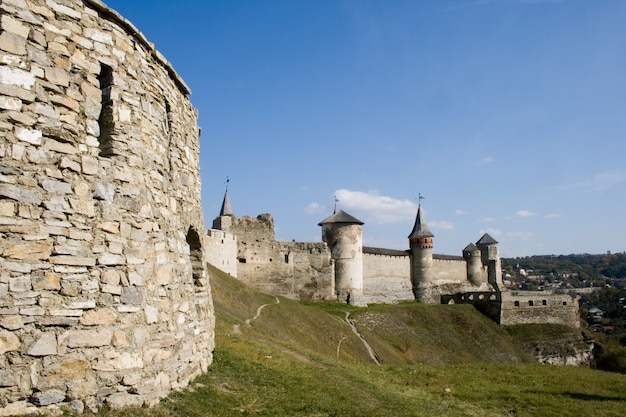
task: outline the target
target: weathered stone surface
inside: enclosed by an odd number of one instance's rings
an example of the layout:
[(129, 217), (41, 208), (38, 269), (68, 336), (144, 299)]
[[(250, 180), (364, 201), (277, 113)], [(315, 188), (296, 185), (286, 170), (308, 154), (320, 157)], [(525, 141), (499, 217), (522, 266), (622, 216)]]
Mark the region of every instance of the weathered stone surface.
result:
[(115, 312), (108, 309), (99, 309), (86, 312), (80, 319), (81, 324), (86, 326), (105, 325), (110, 325), (116, 322), (117, 316)]
[(65, 400), (65, 393), (59, 390), (51, 389), (53, 390), (49, 390), (35, 393), (31, 398), (31, 401), (36, 405), (41, 406), (45, 406), (62, 402)]
[(26, 260), (31, 262), (33, 261), (46, 259), (50, 256), (52, 249), (51, 243), (45, 242), (29, 242), (25, 243), (17, 244), (9, 246), (3, 253), (3, 256), (12, 259)]
[(56, 335), (50, 332), (41, 334), (39, 338), (28, 350), (27, 354), (31, 356), (42, 356), (55, 355), (58, 353), (57, 346), (57, 342)]
[[(190, 249), (188, 230), (202, 237), (204, 227), (200, 195), (197, 113), (188, 99), (189, 90), (167, 62), (137, 31), (96, 0), (0, 0), (0, 222), (0, 357), (0, 415), (25, 413), (37, 406), (54, 415), (69, 404), (75, 411), (94, 410), (109, 397), (112, 405), (155, 403), (159, 396), (205, 370), (212, 357), (214, 321), (206, 287), (202, 286), (204, 247)], [(173, 312), (180, 300), (203, 308)], [(154, 364), (167, 362), (156, 380)], [(14, 401), (19, 398), (29, 399), (33, 403)], [(120, 380), (129, 372), (134, 376)], [(179, 369), (185, 374), (179, 381)]]
[(120, 392), (111, 395), (106, 398), (106, 403), (113, 409), (120, 409), (126, 407), (139, 407), (143, 405), (144, 401), (141, 395), (134, 395)]
[(110, 345), (112, 337), (112, 331), (107, 329), (100, 330), (77, 330), (69, 332), (68, 343), (68, 347), (74, 348), (87, 347), (98, 347)]
[(0, 354), (3, 354), (7, 352), (14, 351), (18, 350), (20, 348), (21, 344), (18, 338), (13, 333), (8, 331), (2, 330), (0, 333)]

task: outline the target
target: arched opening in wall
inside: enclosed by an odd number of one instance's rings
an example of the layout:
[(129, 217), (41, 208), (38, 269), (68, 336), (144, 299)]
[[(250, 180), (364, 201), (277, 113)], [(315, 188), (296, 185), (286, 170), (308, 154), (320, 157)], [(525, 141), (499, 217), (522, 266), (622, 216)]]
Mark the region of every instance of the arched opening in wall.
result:
[(115, 134), (115, 127), (113, 102), (111, 96), (111, 90), (113, 86), (113, 72), (112, 67), (101, 63), (100, 73), (98, 77), (99, 85), (101, 92), (101, 108), (98, 121), (99, 127), (99, 147), (101, 156), (110, 156), (115, 155), (113, 143)]
[(546, 306), (547, 304), (547, 300), (542, 300), (542, 305)]
[(172, 135), (172, 119), (173, 119), (171, 107), (169, 101), (165, 99), (165, 121), (164, 119), (165, 125), (166, 142), (167, 150), (167, 161), (170, 173), (172, 170), (171, 149)]
[(520, 302), (519, 301), (515, 301), (514, 304), (514, 306), (519, 307), (520, 306)]
[(534, 302), (533, 300), (529, 300), (528, 303), (529, 306), (534, 306)]
[(186, 240), (189, 245), (190, 253), (189, 255), (192, 268), (192, 276), (195, 287), (202, 287), (206, 285), (205, 271), (202, 259), (202, 246), (200, 237), (196, 230), (192, 227), (190, 227), (187, 233)]

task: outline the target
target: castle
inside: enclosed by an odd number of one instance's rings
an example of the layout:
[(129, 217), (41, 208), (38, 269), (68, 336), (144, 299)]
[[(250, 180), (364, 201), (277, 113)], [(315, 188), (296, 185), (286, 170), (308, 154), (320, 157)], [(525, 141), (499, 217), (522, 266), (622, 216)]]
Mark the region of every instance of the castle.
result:
[(414, 226), (408, 236), (409, 250), (397, 250), (367, 247), (362, 244), (362, 222), (341, 209), (320, 222), (322, 242), (281, 242), (275, 240), (273, 218), (268, 214), (262, 214), (255, 219), (247, 216), (239, 217), (234, 215), (227, 190), (219, 213), (205, 237), (205, 246), (209, 248), (207, 261), (261, 291), (298, 300), (337, 300), (359, 306), (375, 303), (392, 303), (415, 300), (430, 304), (451, 303), (472, 303), (502, 325), (533, 323), (556, 323), (579, 328), (578, 305), (576, 297), (568, 294), (548, 291), (534, 292), (511, 291), (504, 286), (497, 241), (485, 233), (477, 242), (468, 244), (462, 251), (462, 256), (433, 254), (434, 238), (425, 221), (421, 205), (418, 206)]
[(514, 293), (502, 288), (497, 243), (487, 235), (463, 250), (463, 257), (432, 254), (433, 239), (418, 209), (415, 226), (409, 237), (410, 251), (401, 251), (362, 247), (362, 222), (340, 210), (321, 222), (323, 241), (311, 243), (275, 241), (272, 216), (235, 217), (226, 193), (220, 214), (207, 234), (200, 203), (198, 114), (189, 101), (190, 90), (167, 61), (132, 24), (98, 0), (3, 0), (0, 5), (0, 316), (0, 409), (3, 415), (19, 415), (40, 411), (58, 413), (63, 405), (75, 412), (94, 411), (104, 402), (114, 408), (153, 403), (207, 370), (213, 359), (215, 318), (206, 261), (263, 291), (300, 300), (339, 300), (357, 305), (417, 300), (428, 302), (484, 302), (495, 305), (500, 323), (555, 322), (577, 326), (577, 303), (568, 294)]
[(152, 404), (208, 369), (214, 348), (214, 318), (212, 298), (205, 266), (204, 223), (200, 199), (199, 156), (199, 134), (197, 114), (188, 97), (190, 90), (167, 62), (132, 24), (98, 0), (2, 0), (1, 8), (0, 58), (0, 297), (0, 415), (22, 415), (37, 409), (57, 413), (61, 404), (79, 413), (86, 408), (95, 411), (102, 402), (114, 406)]

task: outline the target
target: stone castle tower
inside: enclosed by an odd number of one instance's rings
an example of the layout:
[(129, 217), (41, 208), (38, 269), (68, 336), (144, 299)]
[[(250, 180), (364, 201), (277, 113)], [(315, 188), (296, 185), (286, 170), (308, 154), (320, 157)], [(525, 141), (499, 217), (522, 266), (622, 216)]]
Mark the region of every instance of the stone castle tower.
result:
[(354, 305), (365, 305), (366, 303), (363, 298), (363, 267), (362, 222), (342, 210), (336, 211), (332, 215), (317, 224), (322, 227), (322, 241), (329, 246), (335, 265), (335, 292), (338, 299)]
[(429, 290), (433, 284), (433, 242), (434, 236), (428, 228), (423, 218), (423, 214), (421, 209), (421, 205), (419, 205), (413, 229), (408, 237), (410, 248), (410, 273), (413, 292), (417, 300), (422, 300), (432, 302), (438, 302), (438, 300), (430, 300), (431, 296)]
[(214, 317), (212, 299), (205, 266), (204, 223), (200, 198), (199, 157), (199, 132), (197, 114), (188, 97), (190, 91), (171, 66), (132, 24), (98, 0), (7, 0), (2, 2), (0, 42), (0, 273), (0, 409), (9, 415), (25, 413), (36, 407), (48, 407), (51, 414), (63, 405), (77, 411), (107, 403), (113, 406), (150, 404), (204, 372), (212, 361)]

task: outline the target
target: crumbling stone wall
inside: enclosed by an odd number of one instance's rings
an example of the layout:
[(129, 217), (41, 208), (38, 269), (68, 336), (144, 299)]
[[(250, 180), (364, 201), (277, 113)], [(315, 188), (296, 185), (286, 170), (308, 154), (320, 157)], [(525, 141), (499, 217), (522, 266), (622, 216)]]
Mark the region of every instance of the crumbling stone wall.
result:
[(557, 293), (549, 291), (508, 291), (502, 293), (501, 315), (500, 324), (505, 325), (540, 323), (561, 324), (569, 327), (576, 328), (580, 328), (579, 305), (577, 297), (566, 293)]
[(334, 295), (334, 269), (329, 248), (325, 243), (290, 242), (276, 241), (275, 236), (273, 218), (268, 214), (261, 214), (256, 219), (248, 216), (238, 217), (232, 216), (232, 222), (229, 227), (228, 231), (237, 237), (237, 278), (242, 281), (263, 292), (278, 295), (297, 300), (316, 300), (331, 299)]
[(113, 407), (154, 402), (208, 368), (212, 360), (214, 317), (210, 289), (205, 269), (204, 226), (200, 200), (198, 115), (187, 97), (190, 91), (169, 64), (128, 21), (96, 0), (3, 0), (0, 6), (0, 210), (0, 406), (6, 414), (27, 412), (33, 407), (55, 408), (65, 403), (78, 412), (108, 401)]

